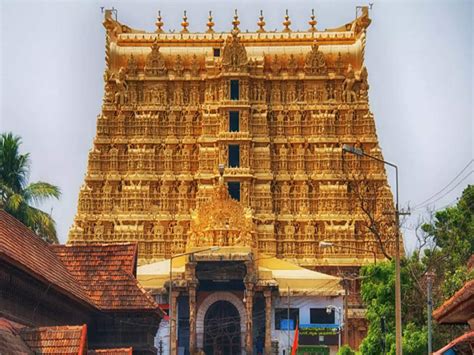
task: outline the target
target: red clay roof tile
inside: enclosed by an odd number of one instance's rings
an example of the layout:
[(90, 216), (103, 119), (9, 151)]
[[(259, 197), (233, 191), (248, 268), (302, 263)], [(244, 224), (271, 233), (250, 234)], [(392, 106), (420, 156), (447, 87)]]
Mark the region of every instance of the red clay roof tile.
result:
[[(460, 305), (469, 301), (473, 302), (474, 294), (474, 280), (469, 280), (471, 281), (466, 282), (463, 287), (454, 294), (451, 298), (446, 301), (438, 308), (433, 312), (433, 318), (441, 323), (447, 322), (448, 323), (452, 322), (449, 319), (451, 313)], [(472, 316), (472, 310), (471, 308), (470, 313), (466, 311), (464, 315), (466, 319), (465, 320), (466, 323)]]
[(69, 296), (77, 298), (84, 302), (91, 303), (91, 301), (83, 289), (51, 249), (49, 244), (40, 239), (37, 235), (24, 225), (5, 211), (0, 210), (0, 258), (4, 259), (47, 283), (51, 283), (54, 288), (67, 292)]
[(132, 355), (133, 353), (133, 349), (131, 348), (117, 348), (113, 349), (104, 349), (90, 350), (88, 351), (88, 355), (93, 355), (97, 354), (106, 355)]
[(137, 248), (136, 244), (126, 243), (122, 244), (98, 244), (76, 245), (55, 245), (51, 247), (61, 260), (86, 291), (88, 295), (97, 305), (101, 310), (155, 310), (160, 313), (159, 307), (150, 295), (140, 287), (135, 277)]
[(87, 348), (87, 328), (85, 324), (81, 326), (62, 326), (50, 327), (28, 328), (24, 328), (20, 330), (20, 336), (32, 351), (37, 354), (66, 354), (84, 355)]

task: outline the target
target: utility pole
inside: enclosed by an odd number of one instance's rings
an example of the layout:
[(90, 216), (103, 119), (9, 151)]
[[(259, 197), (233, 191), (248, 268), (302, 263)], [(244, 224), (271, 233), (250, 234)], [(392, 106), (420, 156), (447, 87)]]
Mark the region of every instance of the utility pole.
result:
[(347, 346), (349, 343), (349, 339), (348, 332), (349, 334), (348, 319), (348, 297), (349, 293), (348, 288), (348, 284), (349, 280), (345, 278), (343, 279), (344, 295), (344, 318), (343, 322), (344, 326), (343, 330), (344, 332), (344, 342)]
[(287, 321), (288, 339), (288, 354), (292, 353), (291, 352), (290, 339), (290, 287), (288, 286), (287, 305)]
[(402, 212), (399, 209), (399, 185), (398, 166), (375, 156), (365, 153), (362, 149), (352, 146), (344, 144), (342, 148), (343, 153), (345, 152), (357, 155), (361, 157), (363, 156), (378, 161), (395, 169), (396, 180), (395, 213), (396, 224), (395, 249), (395, 272), (396, 276), (395, 283), (395, 312), (396, 334), (396, 355), (402, 355), (402, 330), (401, 307), (401, 291), (400, 268), (400, 215), (405, 215), (410, 213)]
[(432, 355), (432, 282), (434, 275), (434, 273), (430, 272), (428, 273), (427, 274), (427, 313), (428, 321), (427, 319), (428, 329), (428, 355)]

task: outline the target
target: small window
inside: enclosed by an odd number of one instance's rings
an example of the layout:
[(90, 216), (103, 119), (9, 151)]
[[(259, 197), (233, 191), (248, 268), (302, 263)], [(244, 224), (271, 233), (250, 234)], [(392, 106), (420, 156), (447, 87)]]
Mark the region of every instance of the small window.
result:
[(299, 315), (299, 308), (289, 308), (289, 315), (290, 317), (288, 321), (288, 308), (275, 308), (275, 330), (295, 330), (296, 324), (298, 323)]
[(230, 111), (229, 114), (229, 131), (232, 132), (239, 132), (239, 111)]
[(240, 201), (240, 182), (228, 182), (228, 190), (230, 197), (238, 201)]
[(239, 80), (230, 80), (230, 99), (233, 100), (239, 100)]
[(335, 310), (331, 308), (329, 313), (326, 308), (311, 308), (310, 311), (310, 323), (313, 324), (334, 324), (335, 322)]
[(228, 163), (229, 167), (239, 167), (240, 165), (240, 149), (239, 145), (229, 145), (228, 150), (228, 157), (229, 161)]
[(221, 49), (219, 48), (213, 48), (213, 53), (214, 57), (220, 57)]

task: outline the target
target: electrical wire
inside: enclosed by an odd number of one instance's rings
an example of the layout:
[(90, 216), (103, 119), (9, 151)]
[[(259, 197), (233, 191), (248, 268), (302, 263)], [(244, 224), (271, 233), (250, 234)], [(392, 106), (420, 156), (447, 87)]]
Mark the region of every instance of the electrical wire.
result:
[(416, 209), (420, 206), (423, 205), (441, 193), (445, 190), (467, 169), (474, 161), (474, 159), (471, 159), (467, 164), (451, 181), (444, 187), (436, 193), (434, 194), (430, 197), (420, 203), (415, 205), (413, 208)]
[(453, 187), (447, 191), (442, 195), (436, 199), (424, 205), (414, 208), (414, 210), (418, 210), (426, 207), (435, 203), (443, 198), (455, 189), (465, 180), (474, 172), (474, 170), (471, 170)]

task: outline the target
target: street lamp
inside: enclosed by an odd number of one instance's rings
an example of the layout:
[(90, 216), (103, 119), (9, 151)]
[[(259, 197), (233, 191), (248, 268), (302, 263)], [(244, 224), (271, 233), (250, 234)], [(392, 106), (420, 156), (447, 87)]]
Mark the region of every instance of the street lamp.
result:
[(395, 286), (395, 297), (396, 339), (396, 355), (402, 355), (402, 332), (401, 309), (401, 297), (400, 274), (400, 232), (399, 219), (400, 215), (399, 206), (398, 171), (398, 166), (377, 157), (367, 154), (361, 149), (350, 145), (344, 144), (342, 148), (343, 152), (354, 154), (360, 156), (364, 156), (377, 161), (381, 162), (386, 165), (393, 167), (395, 169), (396, 177), (396, 199), (395, 203), (396, 231), (395, 261), (395, 271), (396, 275)]
[(169, 354), (172, 355), (172, 350), (173, 346), (172, 341), (172, 336), (173, 326), (172, 328), (173, 320), (173, 313), (172, 290), (173, 286), (172, 267), (172, 263), (173, 259), (184, 256), (191, 255), (208, 251), (216, 251), (220, 249), (220, 247), (215, 246), (207, 248), (193, 251), (174, 255), (170, 257), (169, 280), (170, 278), (169, 295), (168, 299), (169, 303), (169, 318), (170, 322), (169, 327)]
[(342, 312), (341, 307), (338, 307), (333, 305), (329, 305), (326, 307), (326, 311), (329, 315), (330, 314), (332, 310), (333, 310), (338, 313), (338, 317), (340, 322), (338, 336), (338, 347), (340, 350), (341, 346), (341, 328), (343, 327), (345, 328), (346, 326), (343, 320), (342, 319)]

